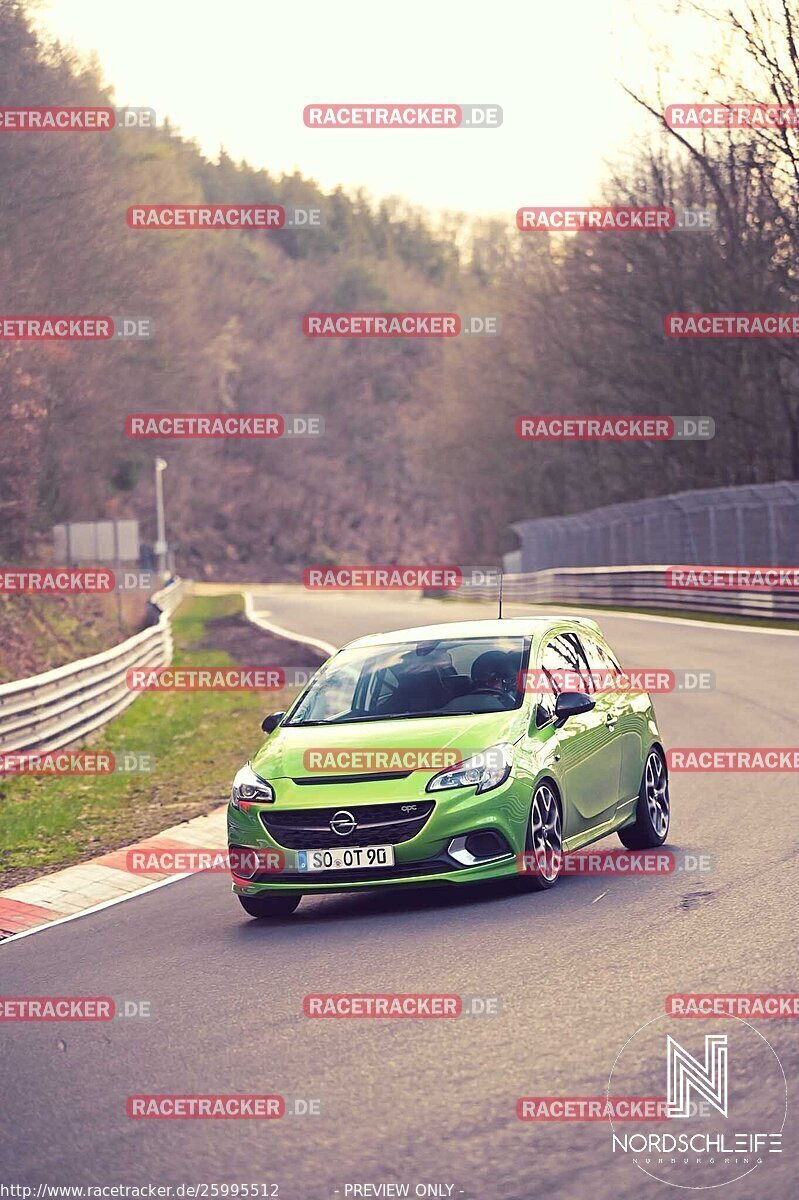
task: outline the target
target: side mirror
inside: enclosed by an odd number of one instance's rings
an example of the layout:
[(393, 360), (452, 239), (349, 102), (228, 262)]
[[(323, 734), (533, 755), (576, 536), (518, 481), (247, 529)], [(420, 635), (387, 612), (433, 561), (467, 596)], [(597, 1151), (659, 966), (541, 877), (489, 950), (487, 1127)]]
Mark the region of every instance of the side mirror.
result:
[(261, 724), (261, 727), (264, 732), (268, 734), (274, 731), (280, 723), (282, 719), (285, 715), (285, 711), (271, 714), (264, 718)]
[(561, 692), (557, 698), (555, 708), (556, 721), (560, 726), (570, 717), (592, 710), (595, 706), (595, 700), (586, 693), (578, 692)]

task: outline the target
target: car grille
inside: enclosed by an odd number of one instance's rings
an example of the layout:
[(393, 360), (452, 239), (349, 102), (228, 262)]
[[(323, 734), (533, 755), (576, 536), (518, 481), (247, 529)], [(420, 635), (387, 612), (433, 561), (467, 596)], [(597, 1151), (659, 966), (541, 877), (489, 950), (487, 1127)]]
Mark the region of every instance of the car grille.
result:
[[(299, 810), (277, 810), (261, 811), (260, 818), (269, 836), (279, 845), (289, 849), (322, 849), (341, 846), (395, 845), (410, 839), (419, 833), (434, 809), (433, 800), (390, 804), (329, 807)], [(353, 832), (342, 835), (331, 830), (331, 818), (343, 812), (352, 814), (357, 824)]]
[(310, 775), (291, 779), (297, 786), (309, 786), (364, 783), (385, 782), (405, 779), (413, 772), (405, 771), (403, 772), (363, 773), (351, 774), (340, 774), (328, 776), (320, 775)]
[(385, 882), (399, 878), (413, 878), (452, 872), (459, 869), (459, 865), (445, 856), (408, 863), (398, 863), (380, 868), (306, 872), (261, 873), (247, 883), (289, 883), (310, 885), (323, 883), (376, 882)]

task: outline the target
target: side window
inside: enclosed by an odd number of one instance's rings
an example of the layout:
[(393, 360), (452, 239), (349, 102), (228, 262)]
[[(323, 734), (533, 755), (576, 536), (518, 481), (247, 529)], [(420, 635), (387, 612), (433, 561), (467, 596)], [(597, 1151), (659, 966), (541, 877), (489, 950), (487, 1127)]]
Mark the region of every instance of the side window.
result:
[(542, 690), (536, 707), (535, 716), (535, 723), (537, 728), (541, 728), (554, 720), (555, 716), (554, 710), (556, 697), (552, 694)]
[[(588, 659), (581, 643), (576, 634), (570, 632), (558, 635), (547, 644), (542, 660), (542, 669), (550, 676), (556, 696), (561, 690), (581, 690), (591, 694), (594, 689)], [(562, 686), (564, 682), (569, 683), (567, 687)]]
[(541, 672), (546, 678), (546, 684), (542, 679), (542, 686), (536, 712), (536, 726), (540, 728), (554, 719), (554, 711), (556, 698), (559, 691), (557, 684), (557, 677), (552, 676), (558, 665), (559, 657), (551, 642), (544, 649), (541, 659)]
[(587, 684), (585, 691), (590, 694), (595, 691), (594, 682), (588, 658), (582, 642), (576, 633), (563, 635), (574, 646), (578, 661), (580, 671)]
[(547, 686), (543, 687), (536, 713), (536, 724), (539, 728), (554, 719), (555, 701), (562, 690), (582, 690), (590, 694), (594, 691), (593, 681), (585, 651), (578, 637), (574, 633), (559, 634), (546, 645), (541, 658), (541, 669), (547, 679)]
[(608, 660), (611, 669), (617, 672), (621, 672), (622, 670), (618, 658), (618, 656), (607, 647), (599, 647), (604, 656)]
[(598, 688), (603, 690), (607, 689), (609, 685), (608, 681), (620, 673), (619, 665), (606, 649), (592, 638), (583, 638), (592, 672), (595, 676), (595, 682)]

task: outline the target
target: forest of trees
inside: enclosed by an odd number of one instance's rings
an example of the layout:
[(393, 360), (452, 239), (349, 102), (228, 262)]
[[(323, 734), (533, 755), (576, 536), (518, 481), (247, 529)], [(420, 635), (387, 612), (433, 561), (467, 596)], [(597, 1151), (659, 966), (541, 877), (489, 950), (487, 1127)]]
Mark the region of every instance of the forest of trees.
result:
[[(676, 310), (790, 311), (799, 307), (799, 140), (794, 129), (682, 134), (667, 128), (662, 112), (673, 97), (630, 94), (651, 113), (651, 135), (609, 173), (600, 203), (713, 207), (718, 221), (713, 232), (554, 235), (518, 233), (513, 212), (505, 220), (432, 219), (399, 200), (323, 191), (302, 175), (276, 177), (224, 155), (212, 163), (170, 127), (106, 133), (0, 133), (0, 311), (5, 314), (86, 313), (153, 317), (156, 335), (149, 341), (102, 343), (0, 341), (0, 555), (6, 560), (30, 559), (46, 545), (53, 522), (136, 515), (153, 538), (153, 453), (166, 455), (169, 531), (182, 573), (257, 578), (294, 578), (306, 563), (430, 561), (490, 562), (514, 544), (508, 522), (690, 488), (795, 478), (799, 475), (799, 354), (792, 340), (674, 341), (663, 335), (663, 314)], [(798, 101), (799, 85), (794, 6), (755, 0), (740, 21), (732, 13), (724, 26), (730, 55), (715, 66), (713, 100)], [(21, 0), (0, 0), (0, 105), (114, 104), (97, 68), (38, 38)], [(711, 415), (717, 424), (713, 444), (533, 444), (515, 438), (514, 419), (522, 413), (621, 413)], [(153, 442), (126, 439), (125, 415), (140, 411), (320, 413), (327, 433), (319, 440)], [(302, 336), (302, 313), (345, 309), (499, 314), (499, 336), (450, 340), (314, 340)], [(255, 233), (133, 232), (124, 219), (129, 204), (201, 201), (319, 207), (322, 228)], [(580, 132), (566, 131), (563, 153), (577, 152)]]

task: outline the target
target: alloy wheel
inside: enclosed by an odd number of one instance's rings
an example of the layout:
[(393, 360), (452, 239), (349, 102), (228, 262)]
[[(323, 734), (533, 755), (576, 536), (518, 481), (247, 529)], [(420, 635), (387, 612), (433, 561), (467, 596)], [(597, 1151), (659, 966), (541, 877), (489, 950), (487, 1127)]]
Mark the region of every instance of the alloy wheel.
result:
[(664, 838), (668, 828), (670, 807), (669, 803), (668, 782), (665, 766), (661, 757), (656, 751), (651, 751), (647, 759), (645, 771), (645, 793), (650, 819), (658, 838)]
[(559, 875), (562, 865), (562, 832), (560, 811), (556, 797), (552, 789), (546, 784), (540, 784), (535, 791), (531, 811), (531, 834), (532, 850), (535, 857), (537, 871), (547, 881), (554, 881)]

